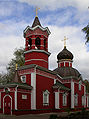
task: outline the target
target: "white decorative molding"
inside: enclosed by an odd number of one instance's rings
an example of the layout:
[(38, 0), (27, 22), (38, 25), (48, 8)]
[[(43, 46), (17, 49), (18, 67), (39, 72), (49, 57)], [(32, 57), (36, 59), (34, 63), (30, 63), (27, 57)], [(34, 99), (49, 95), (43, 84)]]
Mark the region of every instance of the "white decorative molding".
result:
[(74, 108), (74, 83), (75, 82), (71, 81), (71, 108)]
[(36, 28), (40, 28), (41, 30), (46, 31), (46, 29), (49, 35), (51, 34), (51, 33), (48, 28), (49, 27), (44, 28), (41, 26), (38, 25), (34, 27), (33, 28), (29, 26), (28, 25), (24, 31), (24, 33), (26, 33), (28, 29), (35, 30)]
[(59, 92), (55, 92), (55, 109), (59, 109)]
[(36, 72), (32, 73), (31, 74), (31, 85), (33, 88), (31, 92), (31, 109), (36, 109)]
[(15, 93), (15, 110), (17, 110), (17, 88), (16, 86)]
[(25, 62), (34, 61), (43, 61), (47, 63), (49, 62), (43, 59), (32, 59), (30, 60), (25, 60)]
[(28, 53), (35, 52), (39, 52), (47, 54), (49, 57), (51, 54), (51, 53), (44, 50), (32, 49), (30, 50), (28, 50), (24, 52), (25, 54)]

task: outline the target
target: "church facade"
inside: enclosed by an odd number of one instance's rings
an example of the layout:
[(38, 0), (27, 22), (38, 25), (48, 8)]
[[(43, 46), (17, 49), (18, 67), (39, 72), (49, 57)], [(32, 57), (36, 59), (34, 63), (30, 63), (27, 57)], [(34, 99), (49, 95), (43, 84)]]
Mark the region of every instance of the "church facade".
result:
[(20, 67), (19, 66), (16, 70), (14, 79), (10, 82), (5, 85), (0, 85), (0, 112), (4, 114), (17, 114), (15, 115), (23, 114), (27, 114), (38, 113), (62, 111), (65, 109), (69, 108), (74, 110), (75, 108), (77, 109), (88, 108), (89, 104), (88, 103), (88, 97), (86, 93), (86, 87), (84, 83), (81, 75), (78, 70), (72, 67), (73, 59), (73, 54), (64, 46), (63, 50), (57, 55), (57, 59), (58, 67), (52, 71), (48, 69), (49, 63), (48, 64), (48, 59), (51, 54), (48, 50), (48, 36), (50, 35), (50, 31), (47, 27), (43, 28), (37, 16), (36, 16), (32, 25), (32, 27), (28, 26), (26, 28), (24, 31), (25, 45), (25, 53), (24, 51), (25, 57), (25, 62), (24, 66)]

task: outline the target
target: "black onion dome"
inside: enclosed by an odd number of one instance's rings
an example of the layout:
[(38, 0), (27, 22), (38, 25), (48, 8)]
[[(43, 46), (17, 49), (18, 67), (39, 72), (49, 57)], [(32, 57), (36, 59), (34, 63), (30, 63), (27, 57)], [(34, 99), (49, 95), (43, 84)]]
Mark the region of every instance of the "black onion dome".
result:
[(60, 68), (56, 68), (54, 71), (55, 73), (59, 75), (63, 78), (72, 77), (77, 78), (81, 78), (81, 73), (80, 75), (79, 71), (74, 68), (70, 67), (58, 67)]
[(64, 48), (57, 56), (58, 61), (59, 60), (64, 59), (71, 59), (72, 61), (73, 57), (73, 55), (70, 51), (69, 52), (66, 48), (65, 46)]

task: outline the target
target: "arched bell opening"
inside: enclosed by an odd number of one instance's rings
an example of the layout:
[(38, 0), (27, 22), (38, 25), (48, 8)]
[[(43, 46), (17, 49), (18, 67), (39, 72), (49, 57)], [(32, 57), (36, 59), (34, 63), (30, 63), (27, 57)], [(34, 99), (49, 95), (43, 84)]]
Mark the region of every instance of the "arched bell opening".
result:
[(41, 41), (39, 37), (38, 36), (35, 40), (35, 49), (40, 49), (40, 47)]
[(32, 39), (30, 37), (28, 40), (28, 48), (31, 49), (32, 43)]

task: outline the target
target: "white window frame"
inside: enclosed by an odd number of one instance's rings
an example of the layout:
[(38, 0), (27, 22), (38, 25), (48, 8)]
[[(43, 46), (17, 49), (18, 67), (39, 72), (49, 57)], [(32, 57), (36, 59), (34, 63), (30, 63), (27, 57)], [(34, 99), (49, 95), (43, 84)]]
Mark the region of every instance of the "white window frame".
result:
[(82, 99), (82, 106), (86, 105), (85, 104), (85, 96), (83, 94)]
[(81, 83), (83, 82), (79, 81), (79, 90), (81, 90)]
[(26, 83), (26, 75), (22, 75), (21, 78), (22, 83)]
[(27, 99), (27, 95), (22, 94), (22, 99)]
[(44, 106), (48, 106), (49, 104), (49, 96), (50, 92), (47, 90), (46, 89), (43, 93), (43, 104)]
[(74, 96), (74, 105), (77, 106), (78, 106), (78, 96), (77, 92)]
[(63, 106), (67, 106), (67, 94), (65, 92), (63, 95)]

